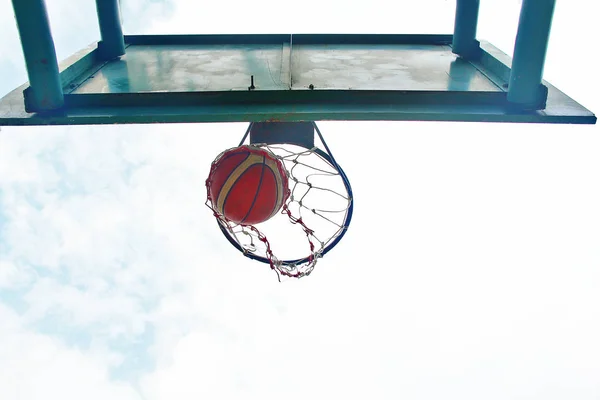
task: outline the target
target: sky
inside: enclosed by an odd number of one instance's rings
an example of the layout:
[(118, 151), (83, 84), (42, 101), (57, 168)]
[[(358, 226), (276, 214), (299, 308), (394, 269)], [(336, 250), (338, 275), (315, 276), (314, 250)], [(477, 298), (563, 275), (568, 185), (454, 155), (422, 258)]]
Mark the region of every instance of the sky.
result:
[[(224, 240), (205, 204), (205, 180), (212, 161), (222, 150), (237, 145), (246, 124), (208, 124), (1, 128), (0, 134), (0, 399), (113, 399), (117, 400), (362, 398), (428, 400), (439, 399), (600, 399), (600, 132), (597, 126), (400, 122), (327, 122), (318, 125), (354, 187), (355, 215), (345, 239), (317, 265), (311, 276), (279, 283), (267, 266), (244, 258)], [(122, 0), (125, 33), (451, 33), (454, 1), (395, 1), (395, 8), (380, 0), (354, 5), (339, 2), (307, 1), (290, 9), (280, 2), (209, 2), (202, 9), (197, 1)], [(597, 114), (600, 110), (592, 37), (598, 37), (598, 5), (586, 0), (557, 3), (544, 78)], [(93, 1), (47, 0), (58, 57), (62, 59), (99, 38)], [(10, 0), (0, 0), (0, 96), (27, 80)], [(477, 36), (511, 54), (520, 4), (515, 0), (483, 0)]]

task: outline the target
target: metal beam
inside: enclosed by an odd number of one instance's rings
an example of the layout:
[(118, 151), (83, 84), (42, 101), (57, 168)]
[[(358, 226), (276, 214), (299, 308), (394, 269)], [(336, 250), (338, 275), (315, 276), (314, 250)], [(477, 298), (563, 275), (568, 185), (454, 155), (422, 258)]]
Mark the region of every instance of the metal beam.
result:
[(29, 87), (24, 91), (25, 101), (25, 109), (30, 112), (37, 112), (53, 110), (63, 107), (64, 99), (61, 83), (56, 53), (44, 0), (12, 0), (13, 6), (20, 37), (29, 80)]
[(153, 45), (251, 45), (289, 44), (293, 36), (293, 45), (365, 45), (369, 46), (380, 45), (400, 45), (404, 44), (421, 45), (437, 45), (444, 46), (452, 44), (452, 35), (448, 34), (292, 34), (181, 34), (177, 35), (125, 35), (125, 41), (126, 45), (146, 46)]
[(96, 0), (96, 5), (100, 30), (102, 40), (98, 46), (101, 58), (107, 60), (111, 60), (119, 57), (125, 54), (125, 48), (124, 39), (120, 17), (119, 0)]
[(477, 26), (480, 0), (457, 0), (453, 40), (452, 44), (453, 52), (458, 55), (466, 59), (475, 59), (479, 52), (479, 43), (476, 39)]
[[(196, 51), (203, 53), (214, 50), (216, 56), (228, 42), (246, 58), (245, 52), (278, 50), (279, 56), (287, 58), (284, 44), (289, 43), (290, 35), (273, 36), (219, 35), (187, 35), (175, 37), (124, 37), (133, 49), (127, 62), (117, 60), (107, 63), (97, 57), (99, 50), (93, 45), (64, 62), (61, 76), (65, 90), (65, 106), (56, 112), (32, 113), (24, 109), (23, 92), (27, 83), (0, 99), (0, 125), (53, 125), (142, 123), (242, 122), (340, 120), (402, 120), (560, 123), (595, 124), (594, 114), (547, 82), (542, 83), (549, 89), (546, 107), (540, 111), (516, 107), (508, 102), (506, 90), (510, 79), (511, 58), (490, 44), (481, 41), (478, 60), (457, 59), (451, 52), (452, 35), (391, 36), (333, 35), (294, 35), (294, 43), (318, 43), (295, 53), (298, 72), (315, 70), (310, 66), (303, 66), (302, 61), (316, 52), (353, 51), (351, 43), (360, 43), (370, 56), (378, 56), (380, 51), (396, 53), (395, 59), (404, 59), (404, 54), (413, 54), (416, 62), (404, 64), (415, 77), (407, 87), (411, 76), (387, 86), (373, 88), (368, 81), (365, 86), (364, 69), (355, 70), (357, 87), (347, 86), (344, 82), (322, 87), (276, 85), (250, 90), (243, 84), (233, 87), (229, 75), (225, 81), (217, 79), (196, 84), (186, 78), (180, 86), (172, 86), (168, 73), (140, 86), (135, 81), (150, 66), (160, 67), (157, 56), (165, 57), (157, 43), (171, 43), (175, 51), (170, 54), (171, 60), (177, 60), (177, 48), (189, 53), (198, 44)], [(243, 77), (262, 73), (263, 69), (277, 73), (269, 76), (275, 80), (286, 75), (286, 69), (271, 69), (266, 58), (264, 66), (240, 64)], [(419, 54), (438, 54), (434, 59), (426, 56), (425, 65), (419, 62)], [(247, 42), (266, 44), (261, 46), (239, 45)], [(320, 82), (328, 82), (326, 75)], [(215, 73), (222, 74), (220, 67)]]
[(521, 108), (530, 109), (544, 109), (547, 97), (548, 90), (542, 83), (543, 71), (555, 4), (555, 0), (523, 0), (515, 45), (507, 100)]

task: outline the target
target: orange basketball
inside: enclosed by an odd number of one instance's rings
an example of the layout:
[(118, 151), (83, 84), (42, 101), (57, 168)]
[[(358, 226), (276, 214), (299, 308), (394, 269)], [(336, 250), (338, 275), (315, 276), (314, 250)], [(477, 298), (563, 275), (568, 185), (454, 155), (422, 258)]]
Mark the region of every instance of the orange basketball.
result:
[(266, 221), (279, 211), (289, 196), (288, 179), (283, 163), (270, 152), (260, 148), (249, 146), (242, 146), (224, 152), (213, 164), (207, 182), (207, 187), (213, 208), (232, 222), (247, 225), (257, 224)]

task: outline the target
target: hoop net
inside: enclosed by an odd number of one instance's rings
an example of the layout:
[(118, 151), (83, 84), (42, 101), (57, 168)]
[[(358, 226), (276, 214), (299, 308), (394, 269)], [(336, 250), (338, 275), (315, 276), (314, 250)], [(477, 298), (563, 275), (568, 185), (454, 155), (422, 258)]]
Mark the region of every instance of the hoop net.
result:
[[(211, 209), (223, 232), (228, 238), (230, 242), (248, 257), (267, 263), (277, 274), (280, 281), (282, 277), (300, 278), (308, 275), (313, 271), (318, 259), (324, 255), (346, 229), (352, 201), (351, 192), (345, 183), (345, 178), (330, 157), (318, 148), (306, 149), (299, 146), (284, 144), (252, 144), (252, 146), (267, 150), (284, 164), (288, 176), (290, 194), (280, 212), (267, 221), (254, 225), (237, 224), (229, 220), (214, 208), (209, 189), (210, 180), (206, 180), (207, 194), (206, 205)], [(211, 176), (216, 164), (225, 152), (222, 152), (211, 165)]]

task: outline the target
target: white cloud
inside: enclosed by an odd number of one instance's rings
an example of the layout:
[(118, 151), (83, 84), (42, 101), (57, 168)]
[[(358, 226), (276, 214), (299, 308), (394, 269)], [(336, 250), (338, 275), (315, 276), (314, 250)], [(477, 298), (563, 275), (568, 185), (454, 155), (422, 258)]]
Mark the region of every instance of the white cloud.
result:
[(0, 288), (4, 288), (5, 290), (21, 288), (21, 287), (26, 286), (35, 278), (26, 272), (21, 270), (14, 264), (5, 260), (0, 260)]
[(107, 365), (109, 361), (105, 355), (85, 353), (67, 347), (58, 341), (23, 328), (17, 315), (0, 303), (0, 392), (3, 398), (16, 400), (49, 398), (76, 399), (85, 398), (92, 399), (137, 399), (141, 397), (127, 384), (112, 382), (107, 373)]

